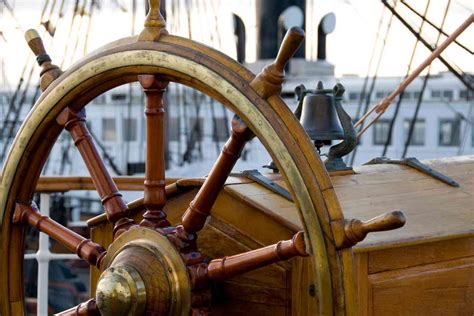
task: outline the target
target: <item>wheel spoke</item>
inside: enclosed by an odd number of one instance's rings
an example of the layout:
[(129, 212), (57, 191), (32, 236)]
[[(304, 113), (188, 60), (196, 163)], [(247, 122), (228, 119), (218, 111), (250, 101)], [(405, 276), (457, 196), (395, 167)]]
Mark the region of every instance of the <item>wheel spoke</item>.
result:
[(265, 247), (236, 255), (226, 257), (219, 259), (215, 259), (206, 264), (195, 265), (190, 267), (190, 271), (193, 284), (196, 288), (204, 285), (209, 280), (221, 281), (277, 262), (290, 259), (296, 256), (308, 256), (305, 248), (304, 233), (299, 231), (291, 240), (281, 241), (275, 244)]
[(47, 234), (52, 238), (64, 245), (68, 249), (90, 264), (100, 268), (102, 258), (103, 258), (106, 252), (104, 248), (88, 239), (87, 239), (65, 227), (48, 217), (41, 214), (35, 204), (22, 204), (18, 203), (17, 202), (13, 220), (14, 223), (26, 223), (34, 227), (40, 231)]
[(224, 185), (226, 180), (239, 157), (247, 141), (253, 137), (253, 134), (247, 126), (235, 115), (232, 121), (232, 132), (230, 137), (224, 146), (221, 153), (208, 176), (202, 186), (182, 217), (182, 222), (186, 232), (192, 234), (198, 232), (204, 227), (207, 217), (210, 215), (211, 209)]
[(115, 236), (133, 225), (133, 221), (127, 218), (129, 212), (126, 205), (113, 180), (106, 168), (96, 148), (86, 125), (86, 115), (84, 109), (78, 112), (70, 108), (66, 108), (57, 118), (57, 122), (69, 131), (87, 167), (92, 179), (101, 199), (101, 201), (107, 215), (108, 220), (115, 224), (114, 231)]
[(54, 315), (69, 316), (97, 316), (101, 315), (97, 306), (96, 303), (95, 299), (91, 299), (67, 310), (56, 314)]
[(143, 219), (140, 225), (151, 227), (166, 227), (171, 225), (166, 219), (166, 214), (162, 211), (166, 201), (165, 184), (165, 161), (164, 138), (165, 131), (163, 95), (168, 82), (159, 80), (153, 75), (140, 75), (138, 78), (146, 97), (145, 116), (146, 114), (146, 160), (144, 190), (144, 205), (147, 211), (143, 215)]

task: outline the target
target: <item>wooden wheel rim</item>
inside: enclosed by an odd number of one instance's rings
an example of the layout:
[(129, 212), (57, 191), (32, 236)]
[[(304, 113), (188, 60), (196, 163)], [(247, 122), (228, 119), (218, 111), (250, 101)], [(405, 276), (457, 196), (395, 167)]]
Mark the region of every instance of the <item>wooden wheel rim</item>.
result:
[[(22, 294), (21, 277), (21, 271), (13, 271), (9, 268), (22, 263), (22, 252), (11, 248), (10, 239), (14, 236), (22, 236), (21, 227), (12, 227), (11, 220), (15, 199), (24, 201), (31, 198), (44, 160), (41, 156), (46, 156), (60, 132), (59, 128), (51, 128), (58, 113), (73, 101), (82, 100), (74, 104), (80, 107), (89, 101), (80, 95), (85, 91), (96, 91), (94, 97), (113, 86), (132, 81), (136, 75), (144, 73), (156, 73), (202, 91), (225, 104), (238, 114), (263, 143), (274, 159), (285, 177), (294, 196), (304, 228), (310, 242), (309, 248), (315, 273), (320, 312), (325, 315), (346, 313), (342, 272), (353, 268), (350, 250), (338, 253), (334, 245), (330, 222), (343, 218), (329, 178), (321, 161), (314, 153), (308, 138), (283, 101), (278, 97), (271, 97), (267, 100), (261, 99), (249, 85), (251, 78), (246, 70), (234, 61), (227, 67), (220, 63), (225, 57), (218, 52), (191, 41), (171, 36), (164, 36), (163, 41), (171, 44), (147, 42), (128, 43), (115, 46), (81, 61), (54, 82), (43, 94), (25, 121), (16, 137), (4, 166), (0, 190), (1, 252), (0, 275), (5, 278), (1, 285), (3, 294), (2, 315), (23, 311)], [(38, 152), (40, 158), (33, 162), (27, 158)], [(187, 44), (186, 48), (175, 43)]]

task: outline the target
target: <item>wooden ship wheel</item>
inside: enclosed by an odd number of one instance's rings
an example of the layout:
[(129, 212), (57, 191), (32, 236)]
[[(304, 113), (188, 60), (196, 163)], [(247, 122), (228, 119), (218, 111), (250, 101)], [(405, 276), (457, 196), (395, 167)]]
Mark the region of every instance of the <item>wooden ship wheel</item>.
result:
[[(345, 219), (327, 172), (303, 128), (279, 96), (284, 78), (284, 67), (303, 40), (304, 32), (298, 28), (289, 29), (275, 61), (256, 76), (235, 61), (215, 50), (187, 39), (169, 35), (165, 28), (165, 22), (159, 11), (159, 1), (151, 1), (144, 29), (138, 37), (127, 38), (108, 44), (80, 61), (64, 72), (52, 64), (37, 33), (29, 30), (25, 36), (42, 68), (41, 83), (43, 93), (18, 132), (3, 169), (0, 191), (1, 244), (0, 249), (0, 314), (4, 316), (25, 314), (22, 281), (22, 268), (25, 230), (28, 224), (49, 235), (91, 265), (91, 299), (61, 314), (68, 315), (173, 315), (238, 314), (239, 306), (232, 298), (250, 294), (236, 290), (228, 295), (231, 303), (219, 309), (219, 298), (213, 292), (214, 285), (277, 262), (283, 266), (294, 257), (303, 257), (310, 270), (305, 284), (310, 284), (310, 298), (320, 315), (355, 314), (354, 264), (351, 246), (364, 238), (368, 232), (392, 229), (403, 225), (404, 219), (402, 212), (392, 212), (367, 222)], [(256, 136), (271, 154), (292, 196), (301, 220), (301, 230), (285, 229), (288, 238), (237, 254), (207, 259), (215, 249), (225, 248), (215, 235), (203, 234), (212, 212), (217, 207), (251, 226), (255, 219), (214, 204), (247, 141)], [(164, 163), (164, 108), (162, 99), (169, 82), (176, 82), (196, 89), (222, 103), (236, 114), (232, 122), (232, 133), (209, 174), (194, 192), (189, 206), (167, 210), (167, 200), (180, 193), (185, 183), (166, 183)], [(107, 90), (138, 80), (146, 96), (146, 167), (143, 198), (127, 205), (101, 159), (86, 126), (85, 106), (93, 99)], [(69, 132), (88, 169), (105, 211), (110, 236), (99, 238), (86, 239), (40, 213), (32, 200), (41, 171), (51, 149), (63, 129)], [(279, 239), (279, 235), (265, 230), (266, 235)], [(298, 297), (288, 297), (292, 304), (298, 304)], [(234, 240), (236, 244), (245, 244), (244, 240)], [(254, 296), (265, 295), (256, 289)], [(262, 223), (261, 230), (269, 228)]]

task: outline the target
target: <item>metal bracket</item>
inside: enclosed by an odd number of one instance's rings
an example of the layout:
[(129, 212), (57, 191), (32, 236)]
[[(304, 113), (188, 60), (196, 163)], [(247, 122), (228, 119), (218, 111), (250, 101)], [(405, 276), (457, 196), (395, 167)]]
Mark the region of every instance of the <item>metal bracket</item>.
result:
[(438, 180), (447, 184), (454, 187), (459, 187), (460, 185), (456, 181), (449, 177), (443, 174), (424, 164), (415, 157), (411, 157), (399, 160), (393, 160), (389, 158), (385, 157), (379, 157), (373, 159), (363, 165), (386, 164), (395, 164), (406, 165), (415, 169)]
[(292, 202), (293, 202), (291, 195), (288, 190), (267, 178), (256, 169), (250, 170), (245, 170), (238, 173), (232, 173), (231, 176), (243, 176), (249, 179), (254, 181), (259, 184), (273, 192), (283, 197)]

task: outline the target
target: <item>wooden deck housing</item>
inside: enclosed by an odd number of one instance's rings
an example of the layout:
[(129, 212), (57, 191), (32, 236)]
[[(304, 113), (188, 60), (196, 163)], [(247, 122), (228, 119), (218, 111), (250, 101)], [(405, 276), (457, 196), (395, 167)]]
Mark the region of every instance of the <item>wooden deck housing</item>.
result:
[[(332, 180), (346, 218), (370, 219), (386, 211), (402, 209), (408, 218), (405, 227), (393, 231), (371, 234), (354, 248), (359, 315), (471, 315), (474, 310), (474, 157), (459, 157), (424, 162), (460, 183), (460, 188), (452, 187), (406, 166), (394, 165), (374, 165), (355, 168), (354, 174), (332, 175)], [(199, 245), (205, 255), (213, 258), (240, 253), (289, 238), (302, 227), (294, 204), (246, 178), (230, 177), (212, 210), (212, 219), (199, 238)], [(214, 312), (219, 315), (241, 315), (245, 313), (253, 315), (304, 315), (315, 314), (317, 303), (314, 295), (315, 287), (308, 280), (309, 267), (307, 258), (295, 258), (290, 261), (272, 265), (224, 282), (216, 291), (220, 296), (220, 303), (215, 305)], [(176, 224), (204, 179), (182, 180), (180, 188), (183, 192), (171, 198), (165, 208), (171, 223)], [(105, 221), (105, 216), (101, 215), (89, 221), (92, 231), (92, 239), (103, 245), (111, 243), (112, 226)], [(92, 267), (92, 291), (99, 272)], [(280, 175), (267, 175), (280, 184), (284, 185)], [(138, 221), (142, 213), (138, 212), (134, 215)]]

